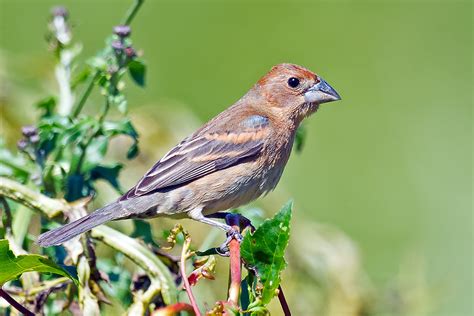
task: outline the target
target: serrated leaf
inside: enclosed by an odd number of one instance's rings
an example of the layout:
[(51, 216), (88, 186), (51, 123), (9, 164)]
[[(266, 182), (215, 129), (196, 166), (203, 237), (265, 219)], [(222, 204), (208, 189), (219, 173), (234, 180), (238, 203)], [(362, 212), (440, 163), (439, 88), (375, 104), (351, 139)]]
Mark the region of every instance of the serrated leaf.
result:
[(78, 280), (74, 273), (75, 269), (72, 267), (63, 268), (48, 258), (40, 255), (31, 254), (15, 256), (15, 255), (10, 249), (8, 240), (2, 238), (0, 241), (0, 286), (9, 281), (17, 279), (22, 274), (26, 272), (37, 271), (37, 272), (58, 274), (70, 278), (78, 286)]
[(277, 294), (277, 289), (280, 283), (280, 273), (287, 266), (284, 256), (286, 248), (288, 244), (290, 233), (290, 224), (292, 208), (292, 202), (288, 202), (273, 218), (265, 220), (255, 231), (253, 234), (247, 232), (241, 245), (241, 256), (247, 267), (251, 270), (255, 271), (257, 277), (252, 286), (253, 291), (260, 302), (264, 305), (268, 304), (273, 297)]
[(138, 60), (132, 60), (128, 65), (130, 75), (137, 85), (143, 87), (145, 86), (145, 82), (146, 66), (142, 61)]

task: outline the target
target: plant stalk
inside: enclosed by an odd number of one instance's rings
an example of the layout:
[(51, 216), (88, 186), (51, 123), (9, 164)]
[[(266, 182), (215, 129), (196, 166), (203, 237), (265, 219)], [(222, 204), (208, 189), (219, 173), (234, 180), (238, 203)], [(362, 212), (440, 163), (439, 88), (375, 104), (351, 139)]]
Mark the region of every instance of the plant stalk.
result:
[(2, 297), (6, 301), (13, 307), (21, 313), (27, 316), (34, 316), (34, 313), (33, 313), (27, 309), (22, 305), (14, 299), (6, 292), (2, 289), (0, 287), (0, 297)]
[(122, 25), (130, 25), (132, 21), (136, 15), (138, 11), (144, 2), (144, 0), (135, 0), (133, 4), (129, 9), (126, 14), (123, 20), (122, 21)]
[(197, 304), (196, 300), (192, 291), (191, 286), (188, 279), (186, 271), (186, 259), (187, 259), (189, 255), (188, 251), (190, 247), (190, 242), (191, 242), (190, 238), (186, 236), (186, 234), (184, 234), (185, 236), (185, 240), (182, 249), (180, 264), (180, 270), (183, 282), (183, 284), (193, 309), (196, 316), (201, 316), (201, 314)]
[[(237, 307), (239, 306), (239, 300), (241, 285), (241, 268), (240, 243), (238, 240), (234, 238), (230, 241), (229, 245), (230, 257), (230, 283), (228, 293), (228, 301), (232, 306)], [(233, 226), (234, 229), (240, 230), (238, 226)]]

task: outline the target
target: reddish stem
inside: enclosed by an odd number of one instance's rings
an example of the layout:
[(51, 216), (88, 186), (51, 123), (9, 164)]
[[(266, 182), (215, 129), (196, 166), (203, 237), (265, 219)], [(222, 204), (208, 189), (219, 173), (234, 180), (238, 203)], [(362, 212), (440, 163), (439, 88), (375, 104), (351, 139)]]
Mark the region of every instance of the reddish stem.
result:
[[(239, 299), (241, 283), (241, 264), (240, 247), (240, 243), (237, 239), (232, 239), (229, 244), (230, 258), (230, 280), (228, 301), (231, 305), (235, 306), (239, 306)], [(238, 231), (240, 231), (239, 226), (234, 226), (232, 227)]]
[(185, 290), (191, 303), (193, 309), (196, 316), (201, 316), (196, 300), (192, 292), (192, 291), (186, 272), (186, 264), (185, 264), (187, 257), (187, 251), (189, 248), (189, 243), (190, 241), (186, 238), (183, 248), (181, 256), (180, 265), (180, 272), (182, 277)]
[(194, 314), (194, 307), (186, 303), (179, 302), (159, 309), (153, 312), (152, 316), (170, 316), (175, 315), (179, 312), (182, 311), (186, 311)]
[(22, 305), (19, 303), (12, 297), (6, 292), (2, 289), (0, 287), (0, 297), (4, 298), (10, 305), (16, 309), (21, 313), (27, 316), (34, 316), (34, 313), (33, 313), (27, 309)]

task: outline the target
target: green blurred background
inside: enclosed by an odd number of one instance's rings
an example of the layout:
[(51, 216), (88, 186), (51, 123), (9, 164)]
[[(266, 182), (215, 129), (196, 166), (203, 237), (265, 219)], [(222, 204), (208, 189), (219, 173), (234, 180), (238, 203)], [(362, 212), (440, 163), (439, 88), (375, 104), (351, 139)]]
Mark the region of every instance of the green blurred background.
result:
[[(147, 86), (144, 90), (131, 85), (127, 88), (131, 114), (142, 137), (142, 153), (122, 177), (123, 186), (129, 186), (174, 143), (234, 102), (273, 65), (282, 62), (301, 64), (321, 75), (342, 95), (343, 101), (322, 106), (319, 112), (307, 121), (308, 138), (303, 152), (292, 156), (277, 190), (255, 204), (269, 216), (291, 197), (295, 202), (294, 231), (288, 256), (289, 266), (282, 279), (296, 315), (303, 315), (313, 303), (321, 302), (321, 314), (344, 315), (357, 314), (340, 308), (355, 300), (359, 315), (365, 300), (381, 301), (380, 315), (471, 315), (473, 271), (472, 222), (472, 104), (473, 98), (472, 1), (295, 1), (264, 2), (252, 1), (154, 1), (148, 0), (132, 25), (135, 46), (143, 49), (148, 68)], [(0, 0), (0, 93), (2, 134), (12, 147), (19, 136), (18, 126), (32, 122), (35, 116), (31, 103), (56, 89), (52, 67), (54, 60), (48, 51), (44, 38), (49, 10), (53, 5), (64, 4), (70, 12), (75, 40), (84, 43), (83, 58), (90, 56), (103, 47), (104, 40), (129, 6), (130, 1), (28, 1)], [(198, 224), (185, 223), (199, 232)], [(87, 109), (94, 112), (93, 102)], [(279, 314), (276, 304), (272, 309)]]

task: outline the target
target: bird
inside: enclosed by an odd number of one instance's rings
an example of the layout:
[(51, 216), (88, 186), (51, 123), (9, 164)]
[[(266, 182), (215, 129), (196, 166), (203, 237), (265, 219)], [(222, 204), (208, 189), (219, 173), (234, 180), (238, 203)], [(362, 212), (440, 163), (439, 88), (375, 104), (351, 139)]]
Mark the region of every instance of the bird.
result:
[(239, 235), (232, 227), (213, 218), (212, 214), (242, 206), (272, 191), (276, 186), (280, 179), (291, 152), (297, 128), (304, 119), (316, 112), (321, 104), (342, 99), (340, 95), (323, 79), (315, 73), (299, 65), (284, 63), (275, 66), (266, 74), (257, 81), (243, 97), (201, 127), (174, 147), (146, 172), (136, 185), (115, 201), (81, 218), (40, 235), (36, 243), (44, 247), (61, 244), (97, 226), (113, 220), (134, 218), (140, 219), (164, 216), (178, 219), (188, 218), (223, 229), (230, 237)]

